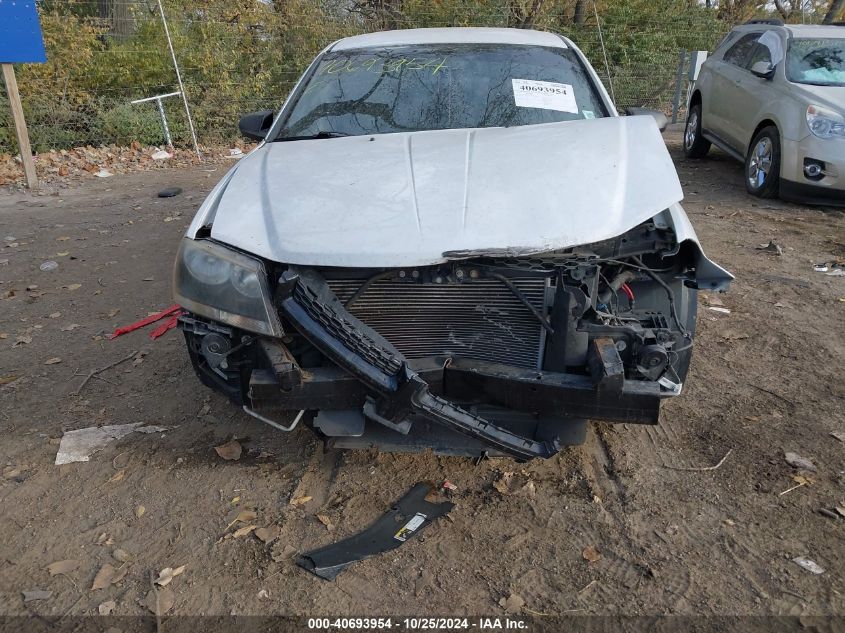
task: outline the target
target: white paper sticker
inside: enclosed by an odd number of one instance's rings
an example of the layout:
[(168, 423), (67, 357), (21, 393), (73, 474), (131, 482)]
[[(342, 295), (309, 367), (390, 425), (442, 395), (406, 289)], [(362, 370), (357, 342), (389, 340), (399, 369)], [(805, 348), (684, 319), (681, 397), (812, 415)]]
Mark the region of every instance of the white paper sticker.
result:
[(576, 102), (572, 86), (568, 84), (520, 79), (512, 79), (515, 102), (518, 107), (526, 107), (539, 108), (574, 113), (578, 113), (579, 109)]
[(427, 517), (424, 513), (418, 513), (413, 517), (394, 535), (394, 539), (404, 542), (422, 525)]

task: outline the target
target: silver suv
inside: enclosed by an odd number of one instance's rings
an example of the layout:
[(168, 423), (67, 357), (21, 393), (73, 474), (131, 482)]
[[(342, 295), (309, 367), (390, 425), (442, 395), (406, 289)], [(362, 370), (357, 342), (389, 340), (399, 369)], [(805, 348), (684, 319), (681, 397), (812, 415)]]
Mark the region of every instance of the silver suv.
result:
[(744, 163), (746, 188), (753, 195), (768, 198), (773, 197), (825, 204), (845, 204), (845, 25), (784, 25), (778, 21), (753, 21), (733, 29), (703, 65), (691, 96), (684, 136), (684, 150), (687, 157), (700, 158), (706, 155), (712, 143)]

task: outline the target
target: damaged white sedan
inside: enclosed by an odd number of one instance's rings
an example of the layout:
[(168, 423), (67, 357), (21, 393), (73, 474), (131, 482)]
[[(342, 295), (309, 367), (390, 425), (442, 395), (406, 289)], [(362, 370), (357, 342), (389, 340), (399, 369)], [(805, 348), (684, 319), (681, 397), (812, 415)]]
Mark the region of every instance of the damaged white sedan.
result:
[(695, 329), (697, 289), (726, 291), (732, 276), (706, 258), (680, 204), (683, 192), (653, 116), (619, 116), (593, 69), (573, 42), (555, 34), (524, 30), (451, 28), (383, 32), (340, 40), (326, 48), (309, 67), (279, 112), (257, 112), (241, 118), (241, 132), (262, 142), (221, 180), (200, 208), (179, 249), (175, 270), (175, 299), (188, 313), (180, 318), (192, 362), (201, 380), (258, 418), (284, 431), (305, 422), (338, 448), (377, 446), (385, 450), (433, 450), (454, 455), (507, 454), (520, 459), (552, 456), (564, 445), (583, 442), (587, 420), (655, 424), (661, 399), (679, 395), (689, 367)]

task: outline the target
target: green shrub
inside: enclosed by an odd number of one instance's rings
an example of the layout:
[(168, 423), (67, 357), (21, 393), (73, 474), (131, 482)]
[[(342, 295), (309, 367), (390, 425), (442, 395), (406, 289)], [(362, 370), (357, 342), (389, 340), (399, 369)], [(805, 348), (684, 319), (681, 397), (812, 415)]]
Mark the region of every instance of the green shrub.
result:
[[(99, 136), (102, 144), (129, 145), (133, 140), (145, 145), (163, 145), (165, 142), (162, 124), (155, 101), (136, 104), (124, 103), (103, 108), (97, 115), (95, 135)], [(174, 108), (181, 108), (181, 101), (174, 99), (168, 99), (164, 103), (172, 140), (182, 139), (187, 133), (185, 126), (178, 116), (173, 115)]]

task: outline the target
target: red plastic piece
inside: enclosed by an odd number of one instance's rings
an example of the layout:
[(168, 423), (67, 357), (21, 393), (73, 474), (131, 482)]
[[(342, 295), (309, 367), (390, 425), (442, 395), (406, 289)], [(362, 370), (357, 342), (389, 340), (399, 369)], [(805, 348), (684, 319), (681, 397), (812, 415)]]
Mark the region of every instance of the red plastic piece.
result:
[[(116, 338), (124, 334), (134, 331), (171, 315), (175, 315), (173, 318), (175, 323), (175, 318), (181, 314), (181, 307), (176, 304), (160, 312), (147, 317), (129, 325), (118, 328), (111, 334), (110, 339)], [(167, 329), (173, 328), (172, 325)]]
[(180, 311), (169, 319), (163, 324), (150, 332), (149, 337), (152, 339), (156, 339), (163, 335), (168, 331), (173, 328), (177, 325), (178, 317), (183, 313)]

